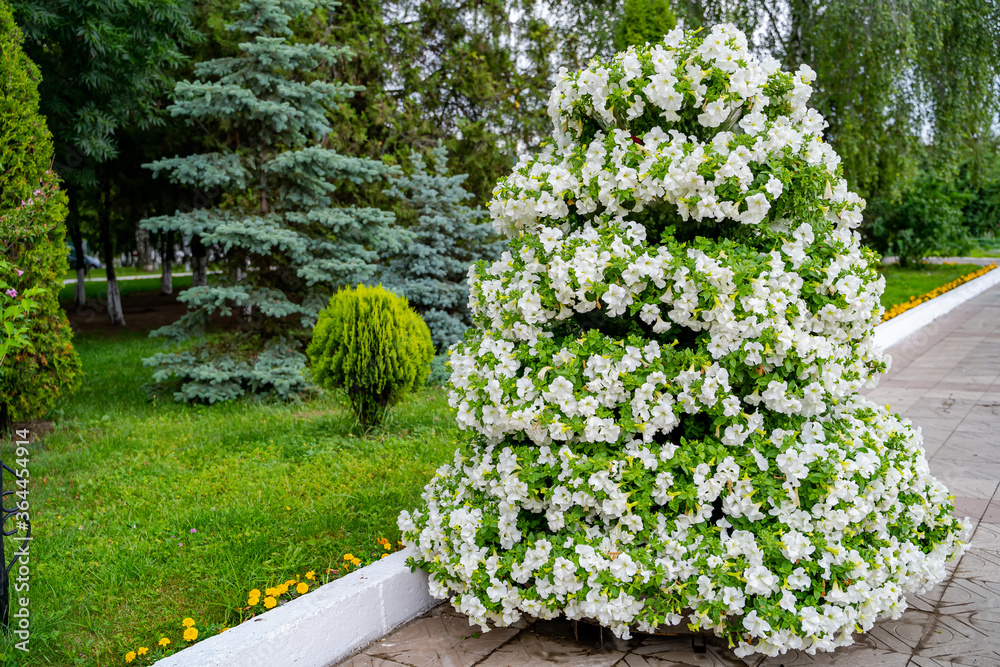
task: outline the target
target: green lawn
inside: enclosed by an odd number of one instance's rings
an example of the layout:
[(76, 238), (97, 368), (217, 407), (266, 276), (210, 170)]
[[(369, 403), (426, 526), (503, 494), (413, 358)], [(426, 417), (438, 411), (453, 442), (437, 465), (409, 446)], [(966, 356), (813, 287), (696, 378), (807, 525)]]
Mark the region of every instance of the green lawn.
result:
[[(416, 507), (421, 489), (437, 467), (451, 458), (458, 434), (442, 389), (426, 389), (400, 407), (385, 430), (364, 437), (352, 417), (334, 397), (320, 397), (288, 405), (245, 400), (211, 407), (186, 407), (169, 402), (148, 402), (141, 386), (150, 377), (140, 360), (160, 349), (161, 342), (125, 335), (111, 339), (84, 337), (74, 341), (84, 363), (84, 383), (55, 416), (55, 430), (30, 454), (31, 506), (33, 522), (30, 655), (13, 649), (10, 641), (0, 639), (0, 665), (122, 665), (125, 651), (152, 645), (164, 634), (180, 645), (181, 619), (191, 616), (200, 626), (238, 621), (237, 608), (246, 605), (246, 591), (275, 584), (311, 569), (338, 568), (345, 551), (373, 560), (379, 537), (398, 540), (395, 518), (401, 509)], [(0, 448), (4, 461), (14, 458), (10, 447)]]
[(923, 264), (918, 267), (904, 268), (897, 265), (888, 265), (882, 268), (882, 272), (886, 279), (886, 286), (881, 300), (883, 305), (887, 310), (894, 305), (909, 301), (911, 296), (918, 296), (929, 292), (960, 277), (979, 270), (982, 266), (967, 264), (955, 265)]
[[(158, 277), (161, 273), (159, 268), (153, 271), (144, 271), (137, 267), (121, 267), (115, 266), (116, 276), (148, 275)], [(107, 270), (103, 268), (101, 269), (90, 269), (87, 274), (87, 279), (96, 278), (106, 278)], [(76, 279), (77, 275), (75, 270), (71, 269), (65, 275), (64, 279)], [(183, 264), (175, 264), (173, 268), (174, 273), (186, 272)]]
[[(118, 281), (119, 291), (122, 296), (131, 295), (148, 292), (159, 292), (161, 280), (159, 276), (151, 278), (122, 281)], [(85, 291), (88, 299), (107, 299), (107, 282), (101, 281), (99, 282), (85, 282)], [(193, 279), (189, 276), (173, 278), (173, 285), (175, 293), (191, 286)], [(72, 301), (75, 289), (75, 283), (62, 286), (59, 296), (60, 301)]]

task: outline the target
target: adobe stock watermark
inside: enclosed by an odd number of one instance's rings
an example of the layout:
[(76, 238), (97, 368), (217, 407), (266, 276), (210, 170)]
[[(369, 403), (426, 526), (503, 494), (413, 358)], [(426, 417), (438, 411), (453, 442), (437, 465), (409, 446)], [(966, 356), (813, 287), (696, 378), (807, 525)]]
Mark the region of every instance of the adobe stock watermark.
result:
[[(30, 587), (31, 571), (30, 546), (32, 540), (29, 495), (31, 433), (29, 429), (16, 429), (13, 467), (3, 463), (0, 469), (0, 567), (4, 568), (0, 578), (3, 596), (0, 602), (2, 606), (3, 620), (10, 633), (19, 640), (13, 645), (19, 650), (28, 652), (31, 633)], [(14, 550), (8, 562), (4, 552), (3, 537), (11, 537), (14, 545)], [(13, 486), (9, 489), (4, 487), (2, 475), (8, 471), (13, 477)], [(2, 502), (10, 498), (13, 502)]]

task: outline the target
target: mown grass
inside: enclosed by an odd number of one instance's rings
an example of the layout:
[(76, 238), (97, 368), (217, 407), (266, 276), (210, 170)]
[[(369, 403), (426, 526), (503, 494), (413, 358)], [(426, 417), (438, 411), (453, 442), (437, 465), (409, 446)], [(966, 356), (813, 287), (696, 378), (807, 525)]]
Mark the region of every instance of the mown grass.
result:
[[(250, 589), (267, 587), (310, 569), (339, 568), (345, 551), (374, 558), (377, 538), (399, 539), (395, 523), (399, 510), (417, 506), (421, 489), (439, 465), (450, 459), (458, 435), (442, 389), (425, 389), (400, 406), (384, 429), (365, 436), (337, 397), (322, 396), (291, 404), (244, 401), (214, 406), (186, 407), (169, 401), (149, 402), (142, 388), (150, 375), (140, 361), (160, 349), (160, 343), (137, 335), (112, 338), (79, 337), (75, 342), (85, 366), (82, 387), (57, 411), (54, 431), (32, 450), (30, 499), (33, 521), (30, 654), (14, 650), (12, 640), (0, 640), (0, 665), (119, 665), (125, 652), (168, 635), (179, 646), (182, 619), (189, 616), (204, 624), (233, 622)], [(0, 452), (5, 461), (14, 457), (6, 444)]]
[[(148, 275), (159, 278), (161, 270), (158, 268), (153, 271), (145, 271), (138, 267), (129, 267), (115, 266), (116, 276)], [(87, 279), (100, 278), (105, 278), (107, 274), (106, 268), (97, 269), (93, 268), (88, 270), (87, 275)], [(75, 269), (71, 269), (65, 273), (64, 279), (70, 279), (75, 280), (77, 276)], [(173, 267), (173, 273), (179, 273), (187, 271), (183, 264), (175, 264)]]
[(886, 280), (886, 285), (881, 301), (886, 310), (895, 305), (909, 301), (911, 296), (919, 296), (935, 289), (960, 277), (976, 271), (982, 267), (971, 264), (924, 264), (914, 267), (903, 267), (894, 264), (882, 267), (882, 272)]
[[(152, 278), (118, 281), (119, 291), (122, 296), (132, 296), (148, 292), (159, 293), (161, 277), (157, 276)], [(85, 285), (85, 292), (88, 299), (107, 299), (107, 282), (87, 281)], [(192, 279), (189, 275), (181, 277), (174, 277), (172, 282), (175, 293), (192, 286)], [(60, 291), (58, 299), (62, 302), (72, 302), (74, 297), (75, 283), (64, 285)]]

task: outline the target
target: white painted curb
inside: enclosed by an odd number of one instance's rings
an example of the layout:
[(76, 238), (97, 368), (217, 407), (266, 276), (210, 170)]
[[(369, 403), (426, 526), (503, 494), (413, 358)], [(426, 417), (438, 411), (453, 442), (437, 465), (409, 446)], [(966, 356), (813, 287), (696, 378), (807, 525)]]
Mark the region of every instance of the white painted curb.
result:
[(154, 663), (159, 667), (328, 667), (337, 663), (421, 614), (439, 602), (428, 594), (428, 575), (421, 571), (411, 572), (404, 560), (414, 552), (407, 548), (345, 576), (239, 625)]
[(884, 350), (901, 342), (906, 338), (957, 307), (992, 287), (1000, 283), (1000, 267), (973, 280), (919, 305), (875, 327), (875, 342)]

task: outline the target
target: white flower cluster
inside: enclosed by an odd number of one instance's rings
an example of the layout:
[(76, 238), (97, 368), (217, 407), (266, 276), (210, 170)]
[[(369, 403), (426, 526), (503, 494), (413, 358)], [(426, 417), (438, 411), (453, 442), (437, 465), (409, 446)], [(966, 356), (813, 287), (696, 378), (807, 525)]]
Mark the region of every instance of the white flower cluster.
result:
[(620, 636), (686, 620), (729, 639), (739, 654), (828, 650), (851, 643), (854, 629), (868, 630), (880, 614), (897, 615), (905, 608), (904, 592), (925, 590), (945, 576), (945, 562), (962, 550), (965, 525), (952, 517), (948, 492), (928, 471), (918, 431), (857, 394), (887, 367), (872, 338), (883, 283), (856, 232), (864, 202), (847, 190), (835, 153), (822, 141), (823, 119), (806, 105), (813, 73), (805, 66), (793, 75), (748, 53), (745, 36), (729, 26), (718, 26), (703, 38), (675, 31), (657, 45), (630, 50), (573, 76), (563, 73), (550, 101), (556, 142), (523, 159), (497, 188), (491, 210), (496, 228), (513, 239), (500, 261), (470, 268), (470, 306), (479, 328), (453, 351), (450, 401), (471, 439), (425, 488), (423, 508), (399, 517), (404, 539), (416, 548), (435, 595), (448, 598), (475, 623), (509, 625), (523, 615), (595, 619)]

